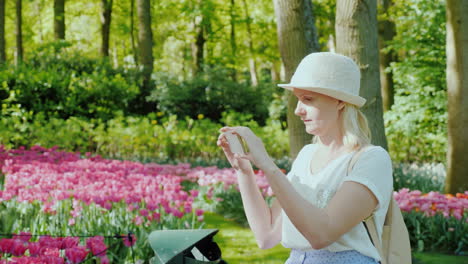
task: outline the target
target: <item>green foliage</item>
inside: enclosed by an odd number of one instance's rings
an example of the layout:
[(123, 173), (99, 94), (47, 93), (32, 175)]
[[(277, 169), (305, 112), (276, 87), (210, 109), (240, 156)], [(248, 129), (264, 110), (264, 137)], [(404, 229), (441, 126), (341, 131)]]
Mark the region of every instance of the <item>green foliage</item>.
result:
[(7, 148), (17, 148), (21, 146), (28, 146), (39, 145), (52, 147), (53, 146), (59, 146), (61, 148), (73, 151), (95, 151), (96, 147), (96, 143), (93, 139), (94, 124), (81, 118), (71, 117), (65, 120), (57, 118), (52, 118), (46, 119), (43, 114), (33, 115), (19, 111), (15, 112), (11, 112), (9, 116), (6, 116), (0, 119), (0, 143)]
[(390, 16), (396, 22), (397, 35), (388, 47), (398, 53), (399, 61), (392, 63), (390, 69), (393, 73), (395, 84), (395, 103), (390, 111), (385, 113), (385, 124), (390, 152), (394, 161), (400, 162), (444, 162), (447, 142), (446, 126), (447, 122), (445, 63), (445, 2), (441, 0), (435, 1), (413, 0), (409, 1), (396, 1)]
[[(19, 110), (0, 119), (0, 141), (7, 148), (29, 147), (35, 145), (47, 147), (59, 146), (62, 150), (96, 153), (109, 158), (125, 159), (145, 161), (153, 161), (165, 163), (184, 162), (190, 162), (200, 165), (220, 165), (224, 167), (228, 166), (222, 150), (216, 145), (219, 129), (226, 124), (217, 123), (205, 118), (196, 120), (189, 117), (179, 118), (174, 115), (168, 116), (161, 112), (140, 117), (123, 116), (122, 114), (105, 122), (98, 119), (89, 121), (83, 118), (71, 117), (65, 120), (53, 117), (48, 119), (42, 114), (35, 115)], [(267, 126), (261, 127), (247, 115), (231, 112), (229, 113), (222, 113), (223, 119), (228, 125), (248, 125), (258, 136), (262, 138), (269, 153), (273, 158), (282, 159), (282, 164), (287, 164), (288, 159), (282, 158), (288, 155), (288, 142), (287, 131), (282, 129), (278, 121), (267, 120)], [(208, 164), (207, 160), (213, 160)]]
[(407, 188), (411, 190), (418, 190), (423, 193), (427, 193), (433, 191), (437, 191), (443, 194), (444, 190), (446, 171), (444, 165), (440, 163), (438, 164), (422, 164), (424, 165), (410, 164), (394, 163), (393, 167), (394, 173), (393, 172), (394, 182), (394, 190), (397, 191), (401, 190), (403, 188)]
[(320, 45), (323, 51), (327, 51), (327, 45), (330, 40), (330, 37), (335, 37), (335, 26), (336, 4), (336, 0), (314, 0), (313, 3), (313, 11), (315, 18), (319, 42)]
[(211, 120), (218, 121), (221, 117), (221, 113), (225, 111), (234, 111), (246, 114), (251, 114), (253, 119), (263, 125), (268, 117), (268, 107), (272, 97), (273, 89), (274, 85), (269, 83), (256, 87), (252, 87), (248, 83), (232, 81), (229, 77), (229, 69), (217, 68), (191, 79), (181, 81), (174, 77), (163, 74), (158, 74), (156, 78), (156, 88), (152, 96), (152, 100), (157, 102), (158, 109), (172, 115), (183, 116), (188, 116), (195, 119), (200, 113)]
[(48, 117), (53, 116), (66, 119), (72, 116), (107, 120), (113, 117), (115, 112), (120, 111), (128, 112), (129, 106), (139, 93), (138, 82), (139, 78), (137, 72), (114, 68), (105, 60), (87, 58), (75, 52), (69, 52), (65, 49), (71, 44), (65, 42), (54, 42), (38, 48), (30, 60), (17, 67), (7, 66), (0, 72), (0, 97), (2, 101), (2, 115), (8, 115), (13, 109), (28, 113), (43, 113)]
[(404, 212), (403, 216), (409, 232), (411, 245), (414, 251), (420, 252), (425, 251), (435, 251), (445, 253), (453, 253), (461, 255), (466, 255), (468, 252), (468, 238), (466, 235), (468, 231), (468, 223), (466, 222), (467, 216), (459, 220), (454, 217), (446, 218), (440, 214), (428, 217), (418, 212), (412, 212), (408, 213)]
[[(236, 185), (231, 185), (227, 187), (222, 183), (219, 184), (206, 186), (200, 186), (197, 188), (201, 191), (200, 195), (205, 198), (202, 204), (200, 204), (204, 210), (216, 213), (223, 216), (224, 218), (235, 221), (237, 223), (245, 227), (248, 227), (248, 224), (244, 210), (241, 195)], [(208, 195), (214, 197), (211, 199), (207, 197), (207, 193), (212, 193)]]

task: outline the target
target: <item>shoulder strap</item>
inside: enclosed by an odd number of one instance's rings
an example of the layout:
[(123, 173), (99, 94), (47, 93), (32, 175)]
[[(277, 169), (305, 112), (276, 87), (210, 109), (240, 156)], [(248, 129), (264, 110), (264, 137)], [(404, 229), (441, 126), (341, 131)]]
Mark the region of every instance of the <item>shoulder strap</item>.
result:
[[(377, 230), (374, 219), (374, 213), (367, 218), (363, 221), (364, 226), (370, 238), (373, 245), (374, 245), (378, 252), (381, 258), (381, 262), (382, 264), (386, 264), (386, 260), (384, 260), (384, 258), (382, 250), (381, 242), (378, 236)], [(363, 147), (354, 154), (350, 161), (348, 165), (347, 172), (346, 176), (348, 176), (352, 170), (355, 164), (362, 153), (366, 150), (370, 148), (369, 144), (368, 146)]]
[(346, 176), (350, 175), (349, 174), (352, 170), (359, 157), (363, 152), (369, 148), (371, 147), (369, 145), (361, 148), (354, 154), (350, 160), (348, 165), (347, 172)]
[(379, 255), (381, 259), (380, 263), (383, 264), (387, 264), (386, 261), (385, 257), (383, 254), (382, 245), (382, 241), (380, 241), (377, 231), (377, 228), (375, 222), (374, 215), (370, 215), (372, 216), (365, 220), (364, 219), (363, 223), (370, 238), (372, 243), (377, 250)]

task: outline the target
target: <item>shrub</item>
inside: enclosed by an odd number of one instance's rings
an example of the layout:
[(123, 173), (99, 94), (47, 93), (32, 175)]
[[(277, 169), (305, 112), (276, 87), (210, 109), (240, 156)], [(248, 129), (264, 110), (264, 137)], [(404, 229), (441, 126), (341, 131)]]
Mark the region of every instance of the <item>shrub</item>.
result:
[(18, 108), (25, 112), (43, 113), (47, 118), (51, 117), (68, 118), (72, 116), (107, 120), (114, 117), (115, 112), (122, 111), (128, 115), (131, 103), (139, 93), (139, 72), (125, 69), (114, 69), (107, 60), (87, 58), (79, 54), (66, 51), (66, 43), (59, 42), (46, 45), (37, 50), (29, 61), (25, 61), (21, 66), (5, 66), (0, 73), (0, 98), (2, 102), (2, 116), (7, 115), (13, 109)]
[(245, 114), (251, 114), (253, 119), (263, 126), (268, 117), (268, 108), (272, 98), (272, 94), (275, 88), (274, 84), (269, 83), (263, 84), (257, 87), (252, 87), (248, 83), (231, 81), (227, 76), (229, 76), (225, 69), (218, 68), (189, 80), (180, 80), (174, 76), (158, 73), (155, 78), (156, 87), (151, 96), (151, 100), (155, 101), (159, 110), (171, 115), (184, 116), (188, 116), (195, 120), (199, 114), (214, 121), (218, 121), (222, 118), (221, 113), (227, 111), (233, 111)]
[(395, 83), (395, 103), (390, 111), (385, 113), (385, 124), (390, 153), (395, 162), (445, 162), (447, 139), (446, 126), (447, 122), (446, 95), (446, 81), (445, 72), (446, 68), (445, 39), (446, 30), (445, 25), (445, 1), (440, 0), (436, 1), (412, 0), (408, 1), (396, 0), (390, 16), (395, 21), (397, 34), (394, 40), (390, 43), (390, 47), (398, 56), (398, 61), (393, 63), (388, 70), (392, 70)]
[[(109, 158), (136, 160), (147, 162), (152, 161), (164, 163), (190, 162), (202, 165), (215, 165), (228, 166), (222, 150), (216, 145), (219, 130), (224, 124), (215, 123), (208, 119), (202, 118), (195, 120), (191, 118), (178, 118), (174, 115), (168, 116), (162, 113), (139, 117), (123, 116), (122, 114), (105, 122), (99, 119), (89, 120), (77, 117), (71, 117), (64, 120), (52, 117), (48, 119), (42, 114), (36, 115), (19, 110), (0, 119), (0, 141), (8, 148), (27, 147), (38, 145), (45, 147), (58, 146), (62, 149), (70, 151), (89, 152), (97, 153)], [(258, 136), (262, 138), (269, 153), (274, 158), (285, 160), (288, 150), (288, 139), (286, 130), (282, 130), (278, 121), (268, 120), (266, 127), (260, 127), (256, 122), (235, 113), (224, 113), (222, 118), (231, 125), (249, 125)]]
[(393, 163), (394, 175), (393, 173), (394, 181), (394, 190), (400, 190), (404, 188), (407, 188), (411, 190), (419, 190), (424, 193), (435, 191), (443, 192), (445, 183), (446, 171), (444, 165), (440, 163), (436, 163), (424, 164), (418, 165), (414, 163), (413, 164), (401, 163)]

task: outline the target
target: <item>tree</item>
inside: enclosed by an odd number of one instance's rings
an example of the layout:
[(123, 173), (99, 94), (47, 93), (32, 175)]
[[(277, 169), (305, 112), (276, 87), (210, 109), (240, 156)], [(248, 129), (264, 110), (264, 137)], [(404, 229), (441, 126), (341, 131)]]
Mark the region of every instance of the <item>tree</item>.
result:
[(447, 21), (446, 25), (447, 29), (447, 43), (446, 47), (447, 57), (447, 80), (448, 102), (448, 140), (447, 163), (447, 173), (445, 191), (448, 193), (465, 192), (468, 188), (468, 155), (466, 155), (468, 148), (468, 16), (468, 1), (462, 0), (447, 0), (446, 11)]
[(65, 0), (54, 0), (54, 29), (55, 39), (58, 40), (64, 40), (65, 38)]
[[(277, 23), (278, 42), (281, 56), (285, 69), (285, 79), (289, 81), (298, 65), (303, 58), (310, 53), (319, 51), (319, 47), (312, 8), (312, 2), (308, 0), (274, 0), (274, 4)], [(311, 142), (311, 136), (305, 132), (305, 127), (302, 121), (294, 113), (297, 103), (297, 98), (290, 93), (288, 96), (288, 102), (287, 119), (290, 143), (290, 154), (294, 159), (302, 147)]]
[(136, 46), (135, 42), (134, 31), (134, 6), (135, 0), (130, 0), (130, 38), (135, 65), (138, 65), (138, 55)]
[[(153, 69), (153, 60), (152, 45), (153, 47), (151, 24), (151, 9), (150, 0), (137, 0), (137, 9), (139, 25), (138, 36), (139, 41), (140, 61), (143, 67), (143, 83), (142, 87), (141, 96), (143, 100), (150, 94), (151, 88), (151, 76)], [(143, 101), (142, 104), (146, 105), (143, 110), (146, 112), (153, 111), (152, 106)]]
[(383, 107), (384, 111), (390, 110), (394, 102), (394, 88), (393, 75), (391, 71), (387, 73), (386, 69), (390, 66), (390, 63), (396, 60), (396, 55), (392, 49), (387, 51), (382, 51), (387, 47), (387, 43), (393, 39), (396, 34), (395, 23), (390, 20), (388, 12), (390, 7), (393, 5), (392, 0), (380, 0), (381, 10), (381, 19), (379, 22), (379, 39), (380, 61), (380, 70), (381, 88)]
[(377, 23), (377, 2), (372, 0), (338, 0), (336, 10), (336, 22), (335, 26), (336, 36), (336, 44), (337, 52), (350, 57), (354, 59), (361, 69), (361, 84), (360, 95), (367, 99), (366, 105), (361, 108), (368, 119), (370, 129), (372, 133), (372, 143), (383, 147), (387, 150), (387, 143), (384, 129), (382, 100), (380, 87), (379, 68), (379, 59)]
[(251, 18), (248, 11), (249, 9), (246, 0), (242, 0), (243, 4), (247, 31), (248, 42), (249, 54), (250, 56), (249, 61), (249, 65), (251, 80), (251, 82), (253, 86), (257, 86), (258, 84), (258, 79), (256, 63), (254, 48), (253, 43), (253, 39), (251, 25)]
[(5, 33), (5, 0), (0, 0), (0, 64), (2, 64), (6, 62), (6, 52)]
[(101, 14), (101, 37), (102, 41), (101, 46), (101, 54), (104, 58), (109, 56), (109, 41), (110, 29), (112, 14), (112, 10), (113, 0), (101, 0), (102, 13)]
[[(230, 58), (232, 66), (233, 65), (235, 65), (235, 59), (237, 55), (236, 31), (236, 19), (235, 4), (235, 0), (230, 0), (230, 31), (231, 54)], [(234, 66), (231, 73), (231, 76), (232, 80), (236, 81), (237, 79), (237, 72)]]
[(23, 58), (23, 48), (22, 27), (22, 0), (16, 0), (16, 61), (15, 59), (16, 65), (18, 65), (22, 62)]
[(205, 30), (206, 24), (210, 22), (205, 13), (205, 1), (201, 0), (195, 2), (194, 10), (198, 10), (199, 14), (193, 18), (193, 26), (195, 34), (195, 42), (192, 42), (191, 48), (192, 50), (192, 76), (195, 76), (203, 70), (204, 58), (204, 48), (206, 41), (206, 34)]

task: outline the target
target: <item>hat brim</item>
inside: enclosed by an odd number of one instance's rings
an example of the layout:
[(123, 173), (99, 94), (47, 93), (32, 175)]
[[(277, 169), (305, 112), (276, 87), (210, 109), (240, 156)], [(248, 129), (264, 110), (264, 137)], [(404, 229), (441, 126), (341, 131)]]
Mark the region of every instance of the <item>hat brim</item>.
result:
[(342, 91), (334, 90), (333, 88), (319, 87), (302, 86), (298, 85), (286, 84), (278, 84), (279, 87), (293, 91), (294, 88), (306, 90), (315, 92), (329, 96), (360, 107), (361, 107), (366, 103), (366, 99), (362, 97), (350, 94)]

